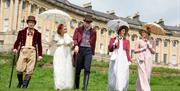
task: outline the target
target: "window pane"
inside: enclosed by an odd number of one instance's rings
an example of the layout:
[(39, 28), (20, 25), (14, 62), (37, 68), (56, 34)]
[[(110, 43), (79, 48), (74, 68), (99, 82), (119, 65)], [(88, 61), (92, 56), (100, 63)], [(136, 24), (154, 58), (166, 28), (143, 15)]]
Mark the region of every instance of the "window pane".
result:
[(108, 31), (108, 35), (111, 36), (112, 35), (112, 31), (110, 31), (112, 30)]
[(131, 41), (134, 41), (135, 36), (133, 34), (131, 37)]
[(176, 41), (173, 41), (173, 47), (176, 47), (177, 43)]
[(163, 55), (164, 63), (165, 64), (167, 64), (167, 54), (165, 54)]
[(165, 39), (164, 43), (164, 47), (167, 47), (167, 41)]
[(45, 11), (45, 8), (40, 8), (39, 10), (39, 14)]
[(172, 63), (171, 61), (172, 65), (175, 65), (173, 66), (177, 65), (177, 58), (175, 54), (173, 55), (172, 56)]
[(157, 63), (158, 62), (158, 58), (159, 54), (157, 52), (155, 55), (155, 62)]
[(101, 35), (105, 34), (104, 33), (103, 29), (102, 31), (101, 29)]
[(104, 28), (102, 29), (101, 30), (101, 36), (104, 36), (106, 31), (106, 29)]
[(70, 26), (71, 28), (75, 28), (75, 26), (77, 22), (75, 19), (72, 19), (70, 22)]
[(104, 46), (101, 42), (100, 45), (100, 54), (104, 54)]
[(159, 46), (159, 40), (157, 38), (156, 42), (156, 46)]
[(0, 51), (3, 51), (3, 47), (4, 41), (2, 40), (0, 40)]
[(10, 0), (6, 0), (6, 8), (9, 8), (10, 6)]
[(26, 0), (23, 0), (22, 9), (25, 10), (26, 6)]
[(34, 3), (32, 6), (31, 4), (31, 13), (35, 12), (35, 11), (37, 7)]
[(135, 53), (133, 49), (131, 51), (131, 58), (133, 58)]
[(3, 24), (4, 24), (3, 31), (4, 32), (8, 32), (9, 28), (8, 29), (9, 25), (9, 18), (5, 18)]

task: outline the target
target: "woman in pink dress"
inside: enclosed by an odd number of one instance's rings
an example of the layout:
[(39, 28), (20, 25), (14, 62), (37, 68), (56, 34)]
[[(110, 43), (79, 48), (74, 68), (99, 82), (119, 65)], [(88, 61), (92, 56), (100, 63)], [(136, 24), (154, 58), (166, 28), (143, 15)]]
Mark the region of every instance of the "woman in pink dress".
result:
[(136, 83), (137, 87), (136, 85), (136, 91), (151, 91), (150, 86), (150, 76), (152, 68), (152, 58), (154, 53), (155, 55), (155, 45), (151, 45), (155, 43), (151, 43), (153, 42), (149, 40), (150, 32), (146, 30), (140, 30), (139, 33), (141, 35), (142, 39), (136, 41), (135, 44), (135, 53), (139, 54), (137, 56), (138, 75), (138, 78)]
[(109, 68), (108, 79), (109, 91), (127, 91), (129, 78), (129, 69), (130, 57), (129, 53), (130, 49), (130, 45), (129, 40), (126, 39), (125, 36), (126, 35), (128, 31), (128, 27), (126, 26), (121, 26), (117, 31), (118, 36), (115, 37), (110, 39), (109, 45), (108, 47), (110, 52), (112, 52), (112, 54), (110, 60)]

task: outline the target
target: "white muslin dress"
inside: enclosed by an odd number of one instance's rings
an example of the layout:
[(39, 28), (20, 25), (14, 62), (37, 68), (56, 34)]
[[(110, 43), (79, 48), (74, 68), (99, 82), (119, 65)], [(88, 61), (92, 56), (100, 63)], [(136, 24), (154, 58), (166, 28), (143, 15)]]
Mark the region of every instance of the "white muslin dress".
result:
[(61, 35), (56, 34), (54, 38), (54, 39), (56, 42), (58, 46), (56, 50), (55, 51), (53, 59), (54, 76), (55, 88), (56, 89), (61, 89), (59, 90), (66, 89), (72, 89), (74, 86), (74, 69), (72, 63), (72, 56), (71, 45), (73, 41), (71, 37), (67, 34), (64, 34), (64, 37), (60, 36)]
[(129, 65), (127, 57), (126, 52), (127, 51), (123, 50), (123, 39), (121, 39), (120, 42), (120, 47), (118, 49), (114, 49), (114, 51), (112, 53), (110, 60), (109, 69), (109, 73), (108, 73), (109, 75), (108, 80), (109, 84), (108, 82), (109, 86), (109, 91), (127, 91), (128, 87), (129, 77)]

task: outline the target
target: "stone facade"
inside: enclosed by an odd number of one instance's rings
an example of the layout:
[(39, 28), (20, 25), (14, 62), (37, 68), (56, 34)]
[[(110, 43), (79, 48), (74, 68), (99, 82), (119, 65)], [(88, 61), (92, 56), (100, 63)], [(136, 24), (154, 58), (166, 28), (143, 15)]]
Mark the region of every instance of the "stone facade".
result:
[[(67, 26), (69, 34), (72, 36), (74, 31), (77, 26), (81, 25), (83, 20), (83, 16), (86, 14), (92, 14), (93, 16), (93, 27), (97, 29), (97, 35), (96, 54), (99, 55), (107, 55), (108, 53), (107, 47), (108, 45), (109, 40), (114, 34), (114, 32), (108, 29), (106, 25), (106, 24), (108, 20), (120, 18), (128, 22), (130, 26), (129, 37), (129, 38), (131, 45), (131, 52), (132, 58), (134, 55), (134, 41), (139, 38), (138, 30), (142, 28), (141, 27), (144, 23), (139, 20), (139, 15), (137, 14), (131, 18), (127, 17), (128, 18), (124, 18), (117, 16), (113, 13), (105, 13), (97, 11), (90, 9), (92, 8), (91, 6), (81, 7), (70, 3), (66, 0), (0, 0), (0, 51), (8, 51), (11, 49), (17, 35), (17, 32), (26, 26), (26, 20), (29, 15), (33, 15), (36, 16), (37, 22), (36, 28), (42, 33), (43, 51), (45, 53), (52, 53), (52, 49), (49, 45), (52, 39), (54, 34), (55, 34), (58, 23), (53, 20), (47, 20), (40, 17), (38, 15), (44, 11), (51, 9), (55, 9), (55, 8), (63, 11), (69, 14), (72, 18), (70, 22), (67, 22)], [(168, 33), (167, 35), (163, 36), (157, 35), (153, 35), (152, 33), (152, 37), (156, 42), (156, 53), (154, 57), (154, 63), (159, 64), (167, 65), (171, 64), (176, 65), (180, 65), (180, 27), (174, 26), (166, 26), (162, 23), (164, 23), (162, 19), (158, 22)]]

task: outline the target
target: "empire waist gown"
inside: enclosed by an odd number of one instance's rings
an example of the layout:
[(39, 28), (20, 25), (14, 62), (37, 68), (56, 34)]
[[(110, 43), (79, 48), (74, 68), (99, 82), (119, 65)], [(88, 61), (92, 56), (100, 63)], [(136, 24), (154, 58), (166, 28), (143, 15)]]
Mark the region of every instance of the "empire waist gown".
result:
[(72, 89), (74, 86), (74, 69), (72, 63), (71, 45), (73, 41), (71, 37), (67, 34), (64, 34), (64, 37), (57, 35), (56, 34), (54, 39), (57, 43), (58, 47), (55, 51), (53, 59), (54, 76), (55, 85), (55, 89), (61, 89), (59, 90), (66, 89)]

